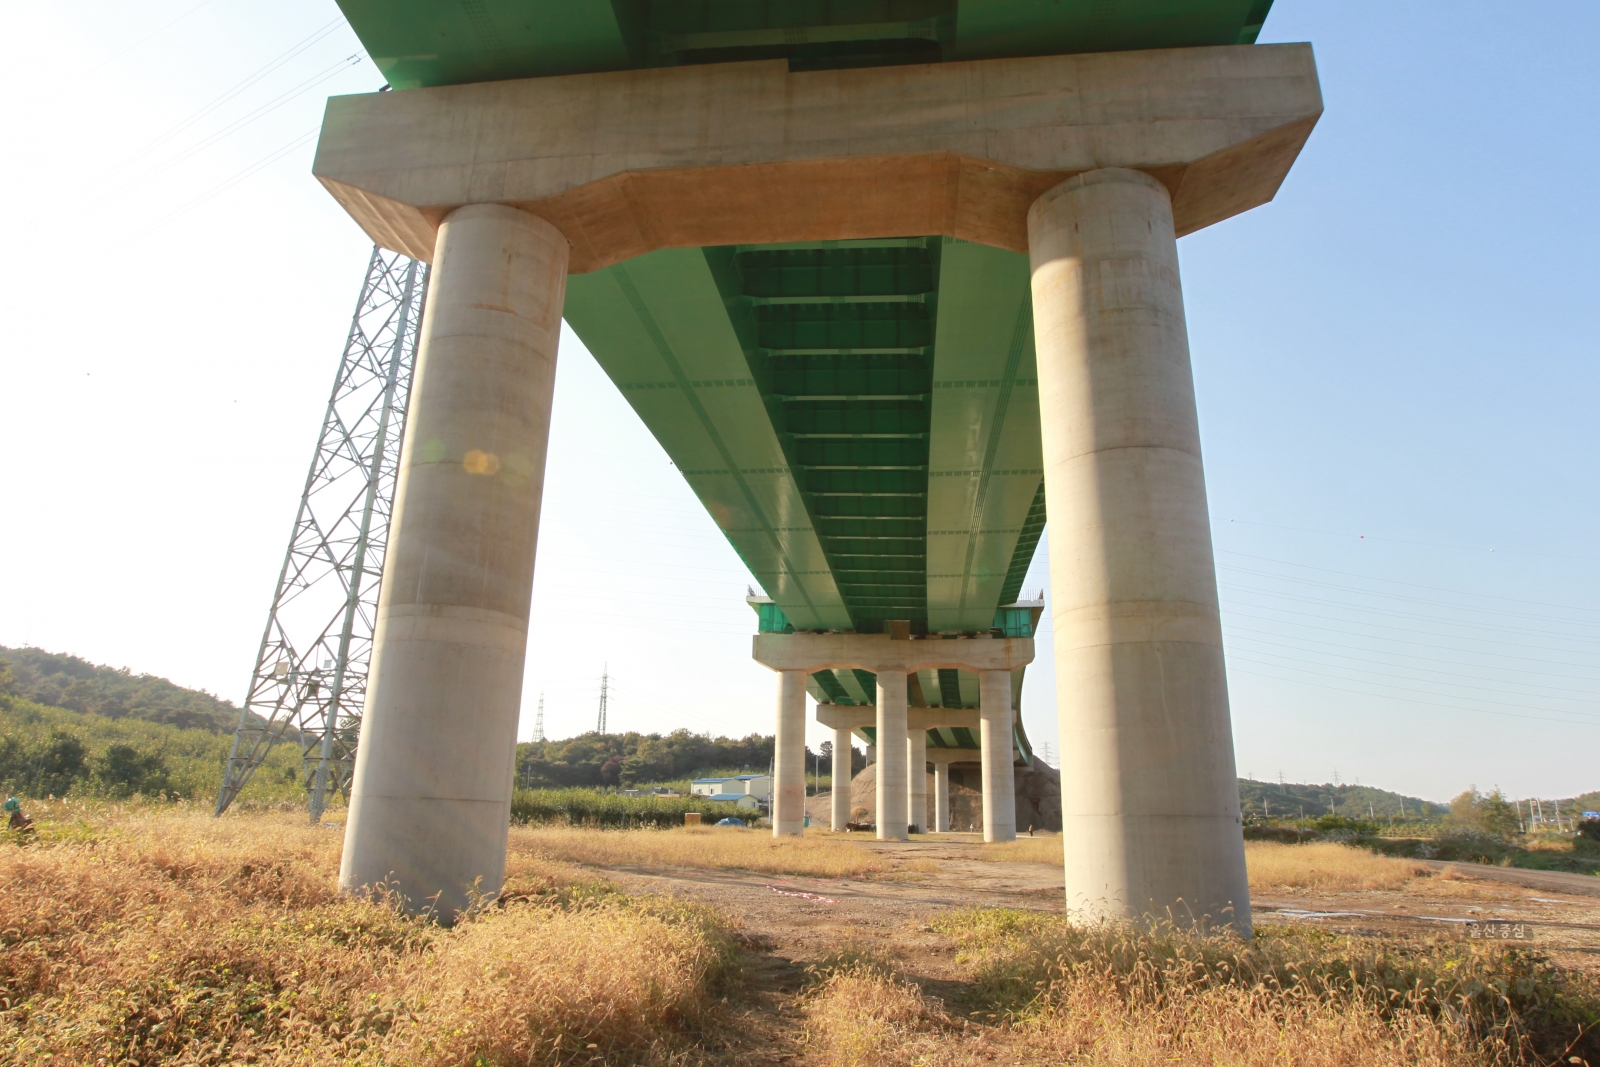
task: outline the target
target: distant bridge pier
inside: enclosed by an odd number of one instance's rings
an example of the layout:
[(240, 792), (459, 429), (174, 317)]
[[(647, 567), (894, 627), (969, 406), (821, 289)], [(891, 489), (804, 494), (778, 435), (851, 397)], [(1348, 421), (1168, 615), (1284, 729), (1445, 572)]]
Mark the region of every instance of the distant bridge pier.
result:
[[(873, 704), (849, 705), (818, 702), (818, 722), (834, 730), (835, 744), (833, 816), (838, 830), (848, 818), (850, 736), (855, 729), (872, 729), (877, 752), (875, 826), (879, 840), (906, 840), (910, 824), (926, 831), (930, 822), (926, 789), (927, 740), (929, 729), (955, 728), (983, 736), (983, 751), (969, 754), (983, 763), (985, 841), (1005, 841), (1015, 839), (1014, 748), (1011, 678), (1034, 659), (1033, 639), (982, 637), (901, 639), (887, 634), (785, 634), (768, 632), (755, 636), (755, 659), (779, 674), (778, 737), (800, 725), (800, 742), (776, 748), (775, 772), (778, 781), (804, 781), (803, 688), (797, 714), (791, 697), (794, 675), (803, 680), (825, 671), (846, 670), (874, 675)], [(984, 707), (908, 706), (908, 679), (921, 671), (968, 671), (978, 675)], [(775, 790), (772, 815), (774, 836), (798, 833), (803, 825), (804, 789), (788, 794)], [(944, 823), (948, 827), (948, 758), (941, 749), (933, 762), (945, 761)]]
[(853, 778), (852, 733), (848, 727), (834, 726), (833, 731), (830, 806), (830, 827), (833, 832), (845, 832), (852, 815), (852, 798), (851, 783)]
[(927, 764), (927, 730), (908, 728), (906, 742), (908, 819), (910, 825), (925, 833), (930, 832), (931, 824), (929, 817), (926, 768)]

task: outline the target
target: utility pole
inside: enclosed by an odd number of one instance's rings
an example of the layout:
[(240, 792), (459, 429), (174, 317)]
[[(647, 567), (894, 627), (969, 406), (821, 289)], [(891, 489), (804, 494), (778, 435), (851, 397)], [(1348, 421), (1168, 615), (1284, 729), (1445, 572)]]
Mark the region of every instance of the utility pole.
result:
[(539, 699), (532, 739), (535, 742), (543, 742), (546, 740), (544, 730), (544, 695), (541, 691)]
[(600, 692), (597, 731), (600, 735), (605, 735), (607, 731), (607, 707), (609, 679), (608, 678), (608, 663), (603, 669)]

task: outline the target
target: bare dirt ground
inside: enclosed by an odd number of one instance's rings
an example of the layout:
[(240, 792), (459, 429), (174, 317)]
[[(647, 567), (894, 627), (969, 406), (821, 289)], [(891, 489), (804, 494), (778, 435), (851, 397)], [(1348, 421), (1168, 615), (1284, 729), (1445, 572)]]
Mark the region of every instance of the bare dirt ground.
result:
[[(609, 868), (606, 875), (630, 890), (672, 894), (715, 906), (741, 921), (745, 955), (742, 988), (729, 998), (737, 1024), (717, 1042), (711, 1060), (728, 1063), (809, 1063), (799, 999), (810, 978), (809, 968), (841, 953), (863, 952), (889, 963), (975, 1027), (990, 1030), (994, 1023), (969, 1000), (970, 986), (951, 942), (928, 925), (942, 910), (971, 907), (1005, 907), (1060, 913), (1064, 910), (1059, 868), (1043, 864), (977, 860), (978, 840), (951, 834), (951, 839), (889, 843), (863, 840), (859, 846), (895, 859), (936, 861), (938, 871), (902, 872), (865, 879), (826, 879), (764, 875), (736, 870)], [(1252, 900), (1256, 924), (1305, 923), (1336, 931), (1374, 936), (1470, 936), (1485, 933), (1484, 919), (1510, 923), (1486, 931), (1496, 937), (1513, 936), (1565, 966), (1600, 970), (1600, 878), (1440, 862), (1438, 876), (1416, 880), (1403, 891), (1330, 891), (1287, 889), (1256, 891)], [(992, 1029), (994, 1059), (1007, 1060), (1003, 1033)]]

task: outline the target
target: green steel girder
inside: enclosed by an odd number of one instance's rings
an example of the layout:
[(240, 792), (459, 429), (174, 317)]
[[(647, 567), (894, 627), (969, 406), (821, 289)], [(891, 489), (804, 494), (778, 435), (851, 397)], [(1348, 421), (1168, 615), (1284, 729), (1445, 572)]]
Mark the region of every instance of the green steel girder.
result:
[(1035, 551), (1044, 516), (1026, 257), (947, 238), (922, 237), (796, 245), (667, 250), (569, 280), (566, 317), (667, 451), (786, 619), (796, 628), (880, 632), (887, 620), (908, 619), (914, 632), (985, 632), (998, 625), (997, 608), (1012, 601)]
[(578, 73), (719, 62), (780, 59), (801, 70), (1155, 48), (1254, 43), (1272, 0), (1120, 0), (1115, 4), (1088, 0), (454, 0), (339, 0), (340, 7), (378, 67), (396, 89)]

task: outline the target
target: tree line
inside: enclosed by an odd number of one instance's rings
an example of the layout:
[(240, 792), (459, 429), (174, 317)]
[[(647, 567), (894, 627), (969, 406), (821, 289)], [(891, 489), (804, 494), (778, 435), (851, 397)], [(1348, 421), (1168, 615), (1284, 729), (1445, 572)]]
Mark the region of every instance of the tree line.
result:
[[(641, 784), (674, 782), (717, 774), (767, 773), (773, 757), (774, 736), (753, 733), (741, 738), (696, 734), (684, 728), (667, 734), (628, 732), (618, 734), (590, 732), (566, 739), (528, 742), (517, 745), (518, 784), (530, 788), (597, 787), (628, 787)], [(824, 742), (819, 753), (806, 748), (807, 773), (818, 767), (823, 775), (831, 772), (832, 742)], [(865, 752), (852, 745), (852, 774), (865, 767)]]

